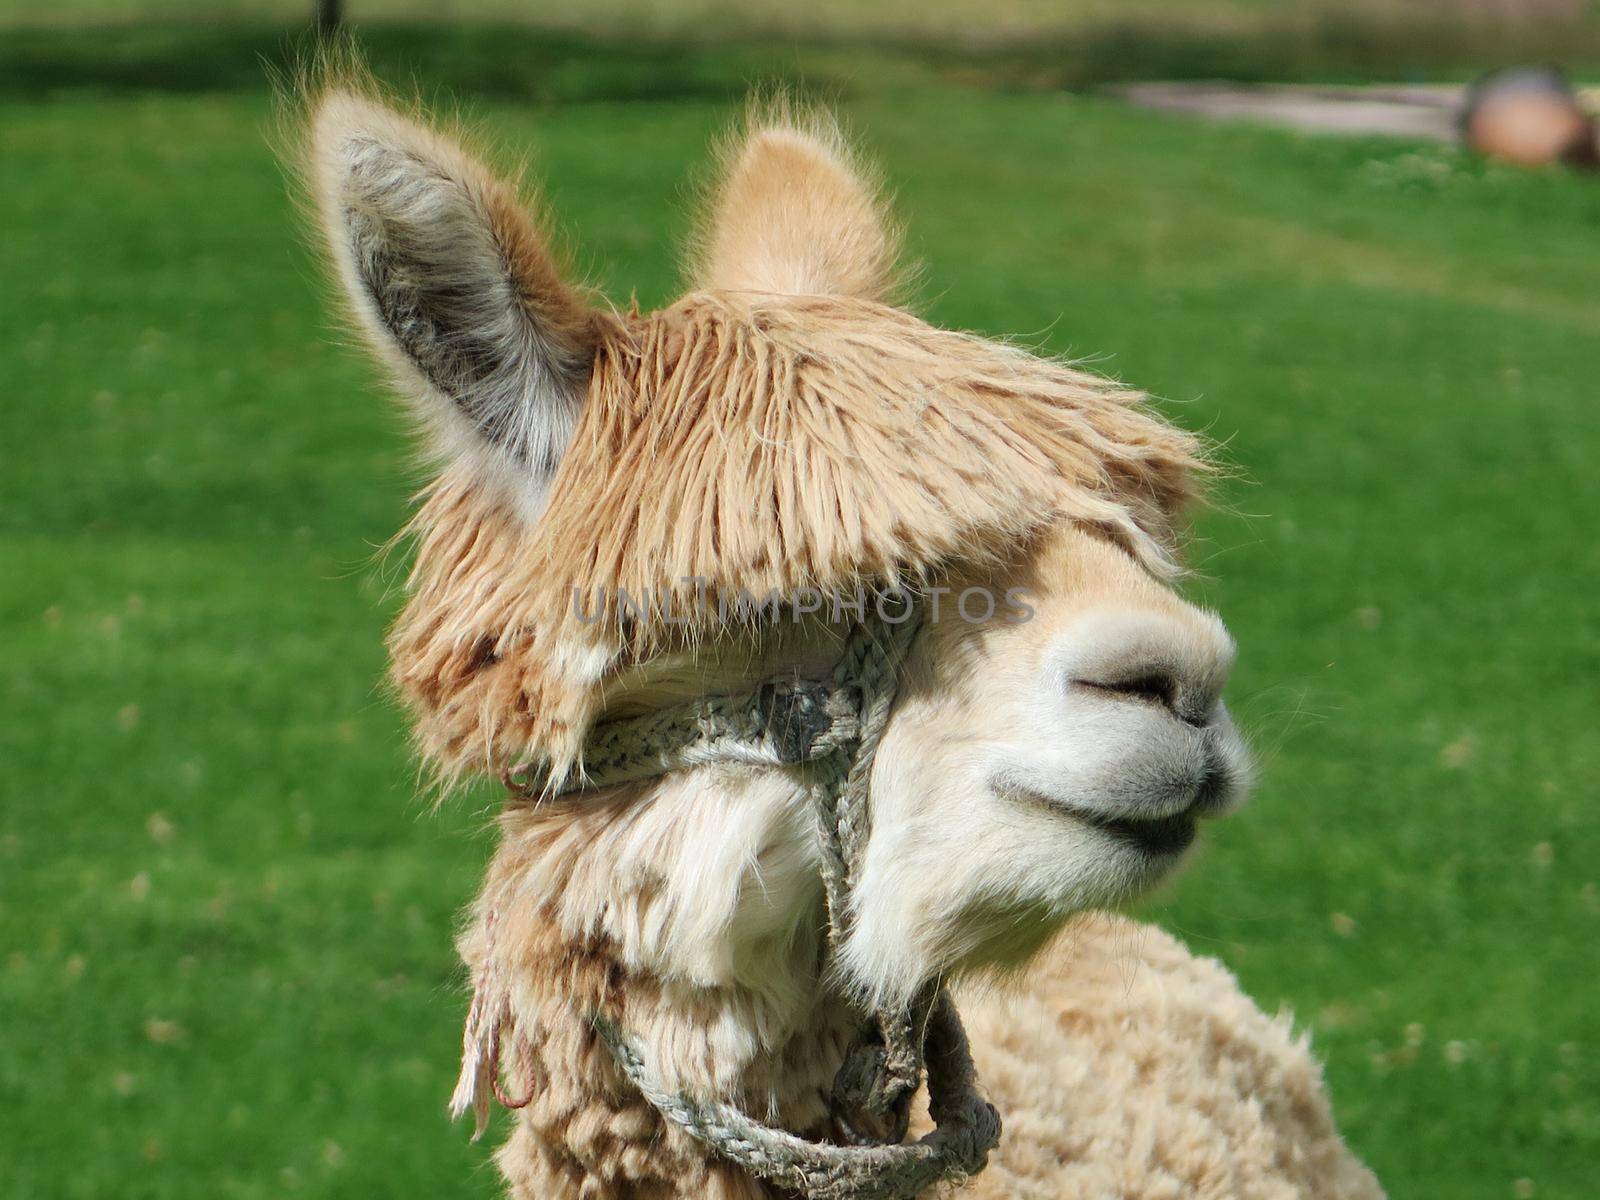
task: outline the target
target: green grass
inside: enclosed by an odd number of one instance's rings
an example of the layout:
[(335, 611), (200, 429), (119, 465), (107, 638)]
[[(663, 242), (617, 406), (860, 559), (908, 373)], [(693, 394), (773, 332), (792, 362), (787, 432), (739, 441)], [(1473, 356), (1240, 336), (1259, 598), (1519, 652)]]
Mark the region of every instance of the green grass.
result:
[[(1525, 1177), (1542, 1197), (1587, 1197), (1600, 1170), (1600, 1037), (1594, 681), (1600, 667), (1596, 362), (1600, 360), (1600, 191), (1586, 178), (1489, 170), (1438, 149), (1199, 125), (1061, 95), (995, 94), (821, 53), (806, 59), (885, 161), (926, 274), (932, 318), (1091, 356), (1223, 440), (1245, 476), (1202, 523), (1197, 592), (1224, 611), (1244, 651), (1232, 697), (1266, 758), (1261, 793), (1151, 914), (1231, 965), (1264, 1006), (1291, 1005), (1326, 1059), (1342, 1127), (1397, 1195), (1509, 1198)], [(0, 734), (0, 1193), (23, 1200), (496, 1194), (484, 1152), (443, 1119), (464, 1006), (449, 939), (484, 858), (487, 791), (433, 816), (415, 800), (401, 722), (377, 689), (394, 576), (371, 567), (374, 549), (402, 520), (412, 475), (399, 417), (320, 314), (319, 287), (265, 143), (269, 104), (259, 89), (155, 93), (126, 80), (115, 90), (0, 91), (8, 186), (0, 190), (0, 379), (0, 684), (8, 715)], [(622, 87), (638, 64), (590, 49), (548, 95), (505, 88), (482, 114), (510, 145), (535, 147), (553, 205), (598, 283), (653, 304), (672, 295), (684, 179), (730, 111), (746, 60), (703, 50), (704, 88)]]

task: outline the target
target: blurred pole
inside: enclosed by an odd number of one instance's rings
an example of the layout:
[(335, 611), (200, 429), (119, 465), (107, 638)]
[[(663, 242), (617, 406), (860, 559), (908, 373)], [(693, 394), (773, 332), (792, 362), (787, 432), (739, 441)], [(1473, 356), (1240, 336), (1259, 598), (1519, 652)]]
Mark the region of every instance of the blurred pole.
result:
[(315, 8), (316, 22), (317, 29), (320, 35), (327, 36), (333, 34), (339, 27), (341, 19), (342, 0), (316, 0)]

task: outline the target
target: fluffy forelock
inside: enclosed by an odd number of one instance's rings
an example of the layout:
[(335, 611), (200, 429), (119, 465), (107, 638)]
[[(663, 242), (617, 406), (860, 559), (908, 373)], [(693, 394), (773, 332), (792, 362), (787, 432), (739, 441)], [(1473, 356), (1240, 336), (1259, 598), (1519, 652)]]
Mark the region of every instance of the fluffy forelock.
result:
[[(420, 541), (410, 600), (391, 637), (395, 679), (418, 713), (421, 748), (446, 777), (536, 759), (563, 771), (574, 765), (609, 675), (672, 647), (695, 646), (726, 633), (713, 610), (686, 624), (656, 619), (659, 612), (693, 613), (698, 577), (717, 590), (755, 594), (921, 582), (956, 564), (1012, 562), (1039, 530), (1064, 519), (1104, 530), (1157, 574), (1178, 569), (1174, 521), (1207, 466), (1199, 440), (1159, 418), (1140, 395), (1095, 375), (993, 341), (933, 327), (904, 311), (861, 298), (699, 293), (651, 315), (621, 321), (599, 349), (579, 423), (540, 520), (531, 527), (468, 468), (448, 469), (432, 486), (412, 526)], [(662, 600), (642, 619), (619, 620), (615, 606), (594, 603), (621, 590)], [(575, 596), (593, 606), (599, 620), (579, 621)]]

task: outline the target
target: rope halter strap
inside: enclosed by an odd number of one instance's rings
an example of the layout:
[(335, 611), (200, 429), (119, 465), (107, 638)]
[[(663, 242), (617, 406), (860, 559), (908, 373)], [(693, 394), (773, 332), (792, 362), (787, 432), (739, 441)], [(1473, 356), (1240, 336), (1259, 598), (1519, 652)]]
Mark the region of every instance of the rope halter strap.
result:
[[(847, 1056), (834, 1081), (830, 1105), (841, 1143), (812, 1141), (755, 1120), (732, 1104), (694, 1099), (664, 1088), (640, 1044), (602, 1013), (592, 1014), (593, 1025), (625, 1075), (663, 1118), (750, 1174), (814, 1200), (910, 1200), (932, 1186), (981, 1172), (1001, 1133), (998, 1114), (978, 1093), (967, 1039), (954, 1005), (942, 987), (932, 987), (908, 1009), (875, 1009), (862, 1013), (869, 1030)], [(537, 768), (521, 767), (503, 776), (514, 797), (526, 800), (616, 786), (712, 762), (809, 769), (803, 773), (818, 831), (831, 953), (836, 955), (850, 931), (852, 894), (858, 883), (870, 831), (869, 789), (873, 764), (895, 695), (900, 669), (921, 622), (916, 607), (908, 607), (900, 621), (868, 620), (854, 626), (830, 680), (774, 680), (743, 694), (703, 697), (647, 715), (599, 724), (585, 743), (583, 776), (551, 790)], [(925, 1067), (934, 1129), (912, 1144), (905, 1143), (911, 1105)], [(496, 1066), (469, 1048), (457, 1105), (464, 1109), (486, 1073), (492, 1085)]]

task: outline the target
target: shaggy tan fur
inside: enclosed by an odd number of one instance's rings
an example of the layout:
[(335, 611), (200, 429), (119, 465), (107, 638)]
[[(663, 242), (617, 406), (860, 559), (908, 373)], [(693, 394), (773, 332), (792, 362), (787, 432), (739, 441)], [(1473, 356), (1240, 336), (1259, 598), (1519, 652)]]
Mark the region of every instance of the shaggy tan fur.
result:
[(391, 639), (395, 678), (417, 707), (423, 750), (448, 772), (548, 756), (559, 768), (571, 764), (596, 709), (603, 673), (658, 652), (677, 640), (723, 632), (714, 624), (583, 627), (573, 616), (574, 588), (584, 597), (672, 593), (677, 612), (693, 610), (692, 576), (754, 594), (920, 577), (934, 564), (1014, 556), (1033, 533), (1065, 518), (1104, 528), (1155, 569), (1169, 569), (1174, 551), (1171, 517), (1189, 497), (1202, 462), (1197, 441), (1148, 412), (1140, 396), (1092, 375), (966, 335), (939, 330), (903, 312), (872, 302), (832, 297), (747, 298), (702, 293), (617, 328), (600, 347), (582, 417), (534, 534), (465, 471), (446, 473), (415, 519), (420, 541), (411, 600)]
[(961, 1194), (977, 1200), (1313, 1200), (1379, 1200), (1384, 1194), (1370, 1171), (1344, 1147), (1332, 1120), (1319, 1066), (1286, 1015), (1268, 1019), (1240, 990), (1233, 976), (1215, 960), (1195, 956), (1159, 929), (1097, 914), (1076, 920), (1057, 947), (1045, 953), (1018, 990), (1009, 994), (962, 997), (962, 1009), (989, 1092), (1007, 1119), (1005, 1135), (991, 1166)]

